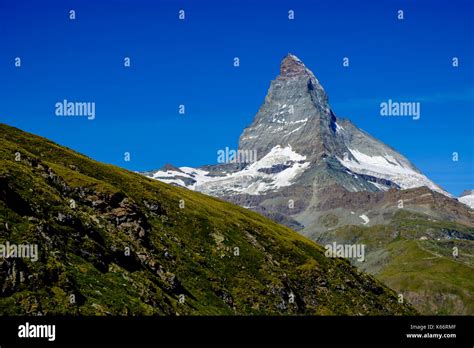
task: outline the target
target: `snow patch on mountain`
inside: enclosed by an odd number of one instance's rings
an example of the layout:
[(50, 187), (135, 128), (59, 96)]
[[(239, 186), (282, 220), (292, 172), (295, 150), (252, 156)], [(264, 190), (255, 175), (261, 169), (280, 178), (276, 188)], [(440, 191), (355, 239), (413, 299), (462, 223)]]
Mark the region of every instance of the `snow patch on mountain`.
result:
[(338, 133), (339, 133), (345, 130), (344, 129), (342, 126), (341, 126), (336, 122), (335, 121), (336, 131)]
[(369, 223), (370, 221), (370, 219), (364, 214), (363, 214), (359, 216), (363, 221), (364, 226), (365, 225)]
[(472, 190), (465, 193), (457, 199), (460, 201), (460, 202), (468, 206), (472, 209), (474, 209), (474, 190)]
[(255, 195), (264, 194), (293, 184), (294, 180), (310, 166), (310, 162), (306, 161), (306, 156), (301, 155), (294, 151), (290, 146), (282, 147), (278, 145), (262, 158), (239, 171), (219, 176), (210, 176), (208, 171), (196, 168), (184, 167), (180, 167), (179, 170), (156, 171), (151, 177), (166, 183), (172, 183), (212, 195), (219, 196), (226, 194), (244, 194)]
[(354, 172), (360, 174), (369, 175), (377, 178), (390, 180), (401, 187), (402, 189), (406, 189), (424, 186), (448, 196), (451, 196), (431, 181), (424, 175), (418, 172), (406, 164), (399, 162), (397, 159), (390, 155), (386, 154), (382, 156), (378, 155), (371, 156), (352, 148), (348, 148), (354, 158), (346, 157), (342, 159), (338, 157), (337, 158), (342, 165)]

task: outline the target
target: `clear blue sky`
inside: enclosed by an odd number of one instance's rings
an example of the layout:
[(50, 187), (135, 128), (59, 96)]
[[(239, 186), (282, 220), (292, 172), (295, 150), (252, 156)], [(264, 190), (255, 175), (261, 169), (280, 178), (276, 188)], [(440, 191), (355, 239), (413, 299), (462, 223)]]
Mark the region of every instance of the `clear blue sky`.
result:
[[(456, 195), (465, 189), (474, 189), (473, 141), (474, 83), (474, 1), (397, 0), (377, 1), (204, 1), (153, 0), (101, 1), (42, 1), (0, 0), (0, 121), (49, 138), (98, 160), (137, 170), (157, 169), (166, 163), (194, 166), (216, 162), (216, 151), (227, 146), (235, 149), (241, 130), (250, 123), (262, 102), (272, 79), (278, 74), (280, 60), (288, 51), (298, 56), (316, 75), (328, 93), (333, 110), (339, 116), (349, 118), (358, 126), (401, 152), (438, 184)], [(417, 122), (407, 118), (383, 118), (379, 113), (380, 102), (390, 99), (402, 101), (421, 101), (421, 118)], [(63, 100), (96, 102), (96, 119), (55, 117), (55, 103)], [(124, 56), (131, 57), (132, 68), (123, 68)], [(460, 66), (454, 69), (450, 63), (453, 56), (459, 57)], [(22, 68), (14, 68), (14, 57), (22, 57)], [(186, 11), (185, 22), (177, 20), (180, 8)], [(342, 67), (342, 57), (350, 57), (350, 68)], [(287, 15), (289, 9), (295, 10), (295, 20), (289, 22)], [(123, 162), (123, 152), (131, 152), (131, 162)], [(233, 68), (233, 57), (240, 57), (241, 67)], [(76, 10), (76, 21), (69, 20), (68, 11)], [(404, 10), (405, 20), (397, 20), (398, 9)], [(180, 115), (177, 108), (185, 103), (186, 115)], [(459, 162), (452, 162), (452, 152), (459, 152)]]

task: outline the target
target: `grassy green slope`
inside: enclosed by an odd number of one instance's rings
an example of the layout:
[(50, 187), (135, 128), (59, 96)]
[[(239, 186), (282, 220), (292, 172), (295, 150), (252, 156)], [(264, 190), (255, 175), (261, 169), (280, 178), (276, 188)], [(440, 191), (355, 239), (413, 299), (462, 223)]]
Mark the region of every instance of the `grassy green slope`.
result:
[(338, 314), (359, 315), (414, 314), (414, 309), (409, 305), (400, 305), (394, 292), (372, 277), (360, 272), (346, 260), (326, 258), (321, 247), (292, 231), (250, 211), (207, 196), (161, 183), (111, 165), (102, 164), (44, 139), (5, 125), (0, 125), (0, 243), (33, 243), (39, 246), (39, 261), (18, 258), (0, 259), (0, 314), (154, 315), (223, 314)]
[[(423, 314), (454, 315), (474, 315), (474, 229), (454, 222), (441, 221), (419, 214), (415, 214), (401, 210), (389, 225), (381, 225), (369, 227), (349, 226), (327, 233), (318, 240), (323, 243), (334, 240), (344, 243), (349, 242), (366, 244), (366, 262), (356, 263), (361, 269), (374, 275), (386, 284), (400, 293)], [(455, 258), (452, 251), (457, 248), (458, 253)]]

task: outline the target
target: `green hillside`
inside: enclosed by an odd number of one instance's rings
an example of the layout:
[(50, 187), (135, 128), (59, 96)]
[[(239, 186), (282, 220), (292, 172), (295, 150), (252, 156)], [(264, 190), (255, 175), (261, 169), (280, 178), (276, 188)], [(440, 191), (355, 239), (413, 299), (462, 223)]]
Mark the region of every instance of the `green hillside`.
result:
[[(373, 274), (380, 280), (401, 294), (423, 314), (435, 315), (474, 315), (474, 229), (458, 223), (436, 220), (426, 215), (416, 214), (401, 210), (389, 225), (379, 225), (370, 227), (354, 226), (349, 226), (328, 232), (318, 238), (320, 243), (336, 240), (341, 243), (349, 241), (353, 243), (361, 243), (367, 246), (365, 262), (354, 262), (361, 270)], [(453, 250), (457, 250), (457, 256), (453, 255)]]
[(346, 260), (325, 257), (323, 248), (296, 233), (253, 212), (207, 196), (161, 183), (117, 167), (96, 162), (82, 155), (44, 139), (5, 125), (0, 125), (0, 244), (38, 244), (39, 256), (37, 262), (27, 258), (0, 258), (0, 313), (7, 315), (25, 314), (124, 315), (224, 315), (243, 314), (386, 315), (401, 315), (417, 313), (409, 304), (398, 304), (397, 294), (375, 279), (359, 271)]

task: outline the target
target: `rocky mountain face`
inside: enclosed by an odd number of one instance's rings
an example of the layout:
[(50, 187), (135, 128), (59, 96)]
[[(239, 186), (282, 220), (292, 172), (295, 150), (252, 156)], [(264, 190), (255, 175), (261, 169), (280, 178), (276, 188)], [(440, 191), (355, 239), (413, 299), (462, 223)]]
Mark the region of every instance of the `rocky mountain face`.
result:
[(323, 88), (312, 72), (306, 68), (298, 58), (289, 54), (281, 63), (280, 74), (271, 84), (264, 102), (254, 119), (253, 123), (243, 131), (239, 143), (239, 150), (256, 150), (260, 159), (277, 146), (285, 147), (291, 145), (293, 151), (305, 157), (308, 161), (315, 163), (331, 154), (342, 158), (346, 149), (341, 137), (334, 136), (338, 129), (336, 118), (330, 108), (327, 96)]
[[(143, 174), (155, 179), (221, 198), (264, 215), (318, 241), (330, 242), (327, 236), (339, 229), (344, 229), (348, 226), (393, 228), (395, 237), (401, 212), (424, 216), (427, 221), (444, 221), (468, 228), (474, 227), (474, 211), (469, 208), (470, 196), (461, 197), (459, 201), (430, 180), (405, 157), (389, 146), (371, 136), (346, 119), (339, 119), (330, 107), (327, 95), (317, 78), (296, 56), (288, 54), (281, 63), (279, 76), (271, 82), (267, 95), (252, 123), (242, 133), (239, 140), (239, 151), (234, 160), (227, 163), (196, 168), (185, 167), (177, 168), (169, 167)], [(456, 238), (465, 241), (465, 236), (471, 234), (470, 229), (467, 233), (441, 234), (440, 238)], [(419, 307), (427, 313), (438, 313), (453, 306), (447, 304), (443, 309), (432, 307)], [(371, 253), (376, 261), (390, 241), (386, 239), (378, 253)], [(462, 246), (467, 253), (472, 247), (470, 242)], [(347, 239), (337, 239), (341, 242), (349, 242), (355, 239), (346, 235)], [(400, 285), (397, 290), (404, 291)]]
[[(371, 276), (361, 272), (346, 260), (326, 257), (322, 247), (293, 231), (251, 211), (199, 193), (165, 184), (114, 166), (103, 164), (40, 137), (0, 124), (0, 314), (7, 315), (294, 315), (411, 315), (417, 313), (410, 304), (400, 304), (396, 293)], [(35, 255), (17, 251), (36, 249)]]
[[(296, 56), (289, 54), (281, 62), (280, 75), (272, 81), (266, 97), (251, 125), (244, 130), (239, 141), (239, 157), (235, 162), (194, 168), (185, 167), (179, 168), (169, 167), (144, 174), (156, 179), (222, 198), (240, 205), (260, 212), (294, 228), (300, 229), (313, 225), (319, 212), (330, 206), (326, 201), (334, 199), (334, 193), (341, 191), (355, 200), (363, 194), (381, 198), (384, 192), (426, 187), (430, 190), (451, 197), (448, 193), (427, 178), (405, 157), (360, 129), (346, 119), (338, 119), (330, 108), (327, 95), (317, 78)], [(343, 211), (340, 217), (343, 224), (356, 221), (347, 218), (347, 211)], [(248, 163), (245, 158), (253, 158)], [(341, 208), (344, 202), (339, 199)], [(359, 206), (364, 209), (371, 206)]]

